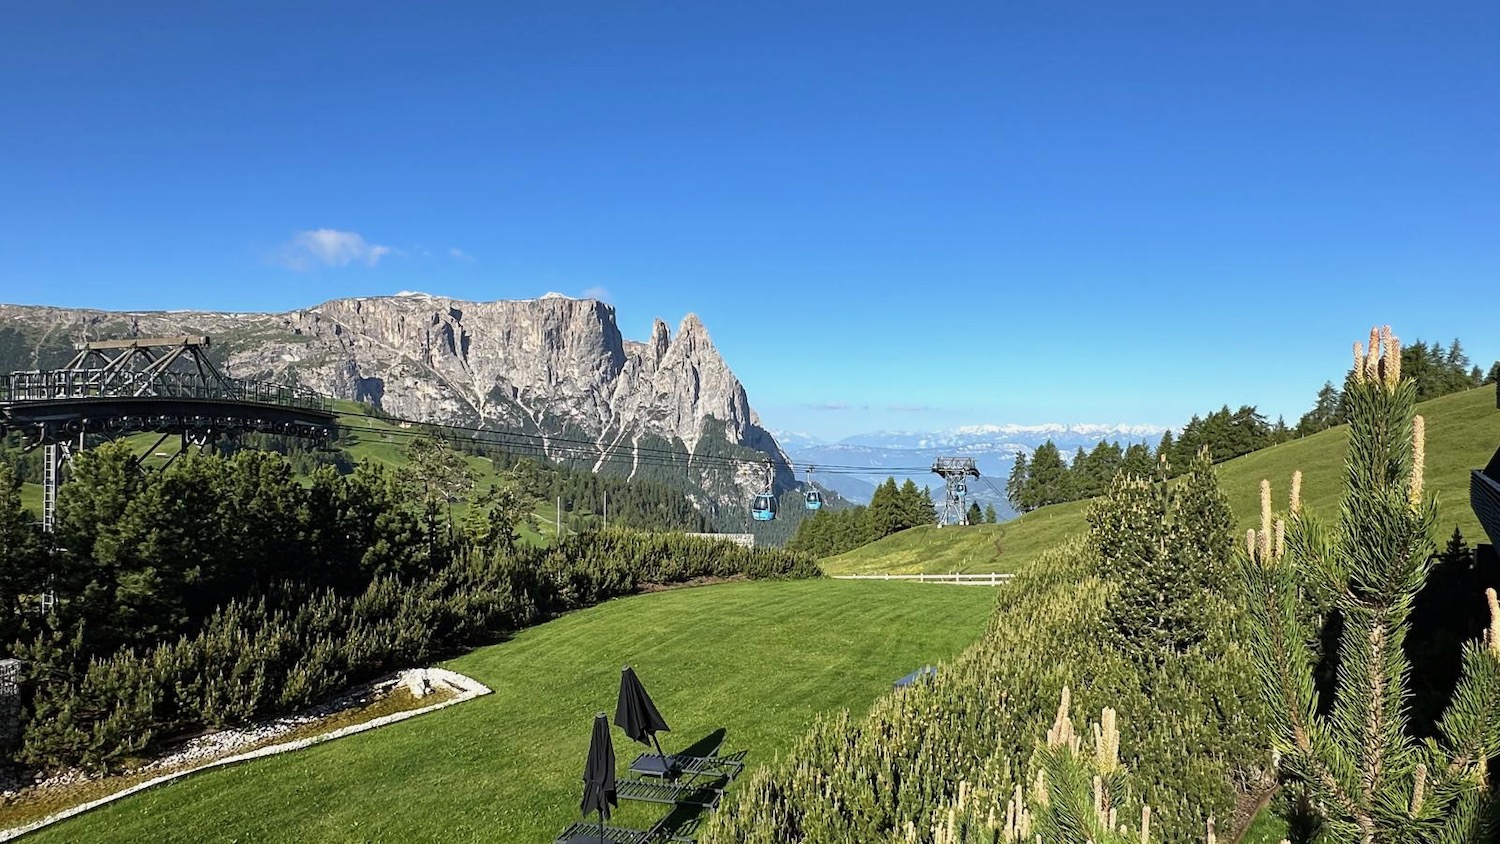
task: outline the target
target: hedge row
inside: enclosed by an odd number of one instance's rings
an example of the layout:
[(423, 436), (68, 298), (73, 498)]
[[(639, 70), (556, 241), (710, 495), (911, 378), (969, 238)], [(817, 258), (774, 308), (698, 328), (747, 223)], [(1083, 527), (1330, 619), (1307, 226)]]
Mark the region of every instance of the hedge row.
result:
[(417, 579), (378, 577), (359, 595), (285, 583), (251, 600), (230, 602), (212, 615), (195, 635), (143, 650), (127, 650), (77, 666), (83, 631), (48, 631), (23, 648), (33, 695), (24, 713), (22, 760), (43, 769), (78, 766), (106, 771), (182, 736), (295, 711), (352, 685), (403, 668), (423, 664), (497, 634), (529, 626), (551, 615), (633, 593), (646, 584), (675, 583), (701, 577), (818, 577), (821, 571), (807, 556), (677, 536), (606, 533), (576, 536), (550, 549), (518, 549), (515, 553), (465, 554), (431, 575)]

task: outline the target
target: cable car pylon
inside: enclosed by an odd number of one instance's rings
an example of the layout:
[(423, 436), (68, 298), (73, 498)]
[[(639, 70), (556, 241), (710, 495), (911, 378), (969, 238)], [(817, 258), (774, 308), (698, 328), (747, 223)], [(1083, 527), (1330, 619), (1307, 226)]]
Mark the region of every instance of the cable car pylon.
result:
[(939, 457), (933, 464), (931, 471), (943, 478), (946, 493), (943, 508), (938, 512), (937, 527), (953, 524), (968, 525), (968, 518), (965, 503), (967, 495), (967, 478), (972, 477), (979, 478), (980, 474), (973, 458), (951, 457)]

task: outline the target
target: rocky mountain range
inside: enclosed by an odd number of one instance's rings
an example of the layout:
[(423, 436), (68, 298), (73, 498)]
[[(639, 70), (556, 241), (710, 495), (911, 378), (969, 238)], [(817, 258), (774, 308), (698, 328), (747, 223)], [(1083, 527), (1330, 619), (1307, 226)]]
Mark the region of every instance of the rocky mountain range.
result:
[[(423, 421), (526, 434), (553, 457), (593, 460), (595, 469), (660, 477), (667, 471), (686, 473), (705, 505), (743, 512), (745, 498), (764, 485), (765, 470), (749, 463), (729, 472), (724, 460), (691, 460), (685, 456), (769, 458), (778, 490), (794, 483), (785, 455), (750, 406), (745, 390), (714, 346), (706, 328), (694, 314), (683, 319), (675, 334), (659, 319), (646, 342), (624, 340), (611, 304), (550, 294), (539, 299), (473, 302), (419, 294), (342, 299), (283, 313), (149, 312), (129, 313), (0, 304), (0, 370), (48, 368), (64, 364), (75, 342), (91, 339), (202, 334), (212, 337), (214, 360), (231, 376), (281, 382), (291, 380), (336, 398), (367, 402), (391, 415)], [(683, 454), (680, 465), (668, 466), (667, 453)]]

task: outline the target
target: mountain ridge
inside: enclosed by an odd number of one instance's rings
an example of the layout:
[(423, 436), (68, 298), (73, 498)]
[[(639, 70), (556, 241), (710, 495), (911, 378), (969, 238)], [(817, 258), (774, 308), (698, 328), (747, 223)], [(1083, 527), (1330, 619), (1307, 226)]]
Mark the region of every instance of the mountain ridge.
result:
[[(784, 453), (749, 404), (748, 396), (695, 313), (684, 316), (674, 336), (662, 319), (655, 320), (648, 341), (627, 341), (619, 330), (614, 306), (597, 300), (555, 296), (480, 302), (407, 291), (395, 296), (350, 297), (277, 313), (202, 311), (115, 311), (35, 305), (0, 305), (0, 369), (52, 368), (64, 364), (76, 341), (114, 337), (201, 334), (212, 337), (211, 357), (230, 375), (273, 381), (293, 381), (333, 397), (365, 402), (391, 414), (420, 421), (526, 433), (540, 439), (549, 455), (576, 459), (579, 439), (594, 443), (597, 472), (611, 455), (661, 448), (769, 460), (778, 491), (795, 484)], [(685, 462), (682, 471), (703, 495), (698, 504), (715, 509), (738, 507), (764, 484), (764, 469), (746, 464), (731, 473)], [(629, 464), (631, 477), (641, 468), (638, 458)], [(567, 440), (566, 450), (552, 439)]]

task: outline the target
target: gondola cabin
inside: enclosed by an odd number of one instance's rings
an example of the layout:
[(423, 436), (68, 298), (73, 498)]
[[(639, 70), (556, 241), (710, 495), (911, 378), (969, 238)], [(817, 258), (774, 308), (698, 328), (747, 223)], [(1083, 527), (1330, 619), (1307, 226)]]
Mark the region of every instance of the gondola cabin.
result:
[(774, 495), (766, 494), (759, 494), (752, 500), (751, 513), (754, 520), (759, 521), (770, 521), (775, 519), (777, 508), (777, 503)]
[(823, 503), (820, 491), (814, 489), (805, 492), (805, 508), (808, 510), (817, 510), (821, 508)]

